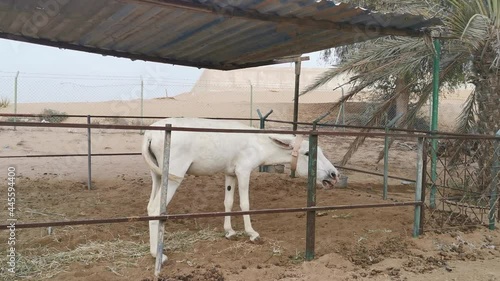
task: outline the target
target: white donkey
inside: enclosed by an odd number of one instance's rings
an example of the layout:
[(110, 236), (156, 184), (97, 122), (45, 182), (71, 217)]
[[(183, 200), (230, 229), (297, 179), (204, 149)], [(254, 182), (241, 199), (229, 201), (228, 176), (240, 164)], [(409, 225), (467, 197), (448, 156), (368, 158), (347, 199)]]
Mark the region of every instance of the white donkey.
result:
[[(186, 174), (197, 175), (210, 175), (220, 172), (225, 173), (225, 197), (224, 204), (226, 213), (232, 210), (233, 200), (237, 180), (238, 185), (241, 211), (249, 211), (249, 181), (251, 172), (260, 165), (266, 165), (290, 163), (298, 176), (308, 176), (308, 141), (302, 141), (302, 136), (235, 133), (212, 133), (173, 131), (171, 137), (169, 176), (166, 204), (168, 205), (181, 182)], [(160, 215), (160, 190), (163, 165), (164, 131), (145, 131), (142, 147), (142, 154), (151, 171), (152, 181), (152, 191), (147, 209), (150, 216)], [(255, 129), (235, 121), (214, 120), (191, 118), (168, 118), (150, 125), (164, 127), (166, 123), (176, 127), (242, 129)], [(332, 187), (339, 177), (339, 173), (318, 147), (317, 156), (317, 177), (318, 183)], [(149, 221), (151, 255), (155, 258), (158, 230), (158, 221)], [(245, 231), (253, 242), (260, 236), (252, 227), (249, 215), (243, 215)], [(229, 238), (236, 234), (231, 225), (231, 216), (226, 216), (224, 222), (225, 236)], [(168, 259), (163, 255), (163, 263)]]

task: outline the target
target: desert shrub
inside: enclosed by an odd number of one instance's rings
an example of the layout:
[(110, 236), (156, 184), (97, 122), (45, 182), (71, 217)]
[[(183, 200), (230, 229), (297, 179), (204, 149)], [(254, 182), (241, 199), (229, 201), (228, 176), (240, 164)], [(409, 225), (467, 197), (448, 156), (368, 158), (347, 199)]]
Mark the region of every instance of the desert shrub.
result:
[(1, 99), (0, 97), (0, 109), (3, 108), (5, 108), (9, 106), (10, 104), (10, 100), (7, 98), (2, 97)]
[[(39, 121), (45, 120), (51, 123), (60, 123), (68, 119), (67, 113), (66, 112), (62, 112), (52, 109), (44, 109), (39, 117)], [(58, 115), (59, 116), (54, 116), (54, 115)]]

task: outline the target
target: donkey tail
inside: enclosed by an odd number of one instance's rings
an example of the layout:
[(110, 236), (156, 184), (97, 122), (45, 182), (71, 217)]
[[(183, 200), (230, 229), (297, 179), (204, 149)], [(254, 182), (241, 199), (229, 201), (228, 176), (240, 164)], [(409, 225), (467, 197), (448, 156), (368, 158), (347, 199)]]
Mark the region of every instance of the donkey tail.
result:
[(158, 161), (153, 152), (151, 149), (151, 143), (152, 139), (150, 134), (147, 131), (144, 135), (144, 137), (142, 147), (142, 154), (145, 161), (150, 168), (154, 173), (158, 175), (162, 175), (162, 172), (159, 166)]

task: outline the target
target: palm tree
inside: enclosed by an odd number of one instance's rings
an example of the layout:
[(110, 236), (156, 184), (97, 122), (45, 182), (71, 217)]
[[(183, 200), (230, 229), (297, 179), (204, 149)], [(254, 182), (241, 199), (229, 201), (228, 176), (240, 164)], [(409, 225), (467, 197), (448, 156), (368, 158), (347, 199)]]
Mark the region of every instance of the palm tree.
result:
[[(454, 88), (462, 83), (470, 83), (475, 86), (464, 106), (457, 123), (456, 131), (460, 133), (475, 133), (491, 135), (500, 129), (500, 4), (498, 0), (464, 0), (416, 1), (397, 1), (398, 5), (385, 5), (384, 8), (393, 8), (400, 12), (416, 11), (428, 18), (440, 14), (443, 24), (438, 30), (444, 30), (447, 38), (443, 40), (440, 78), (442, 87)], [(377, 93), (381, 85), (386, 85), (388, 81), (394, 85), (365, 125), (370, 126), (379, 124), (386, 111), (399, 99), (411, 95), (413, 101), (401, 119), (400, 126), (408, 126), (416, 118), (419, 111), (427, 102), (432, 91), (432, 78), (431, 73), (433, 57), (435, 53), (430, 36), (423, 38), (386, 37), (348, 47), (333, 50), (341, 59), (338, 65), (322, 74), (313, 84), (307, 86), (302, 95), (326, 83), (338, 75), (345, 73), (353, 75), (349, 82), (352, 86), (349, 92), (331, 108), (332, 112), (342, 103), (360, 94), (363, 89), (370, 87)], [(351, 145), (340, 164), (345, 164), (364, 141), (364, 137), (358, 137)], [(324, 53), (326, 58), (333, 53), (331, 49)], [(486, 159), (480, 166), (486, 165)]]

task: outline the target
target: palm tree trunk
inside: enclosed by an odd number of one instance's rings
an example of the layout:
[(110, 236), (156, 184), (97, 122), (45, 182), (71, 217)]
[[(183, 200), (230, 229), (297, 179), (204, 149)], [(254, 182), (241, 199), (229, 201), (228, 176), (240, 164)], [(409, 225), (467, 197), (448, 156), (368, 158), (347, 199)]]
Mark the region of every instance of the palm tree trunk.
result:
[[(405, 114), (408, 112), (408, 108), (410, 99), (410, 95), (407, 89), (406, 91), (399, 96), (396, 100), (396, 117), (400, 114)], [(398, 92), (405, 88), (407, 82), (403, 74), (396, 79), (396, 84), (395, 91)], [(398, 128), (400, 124), (404, 118), (400, 118), (396, 124)], [(410, 128), (411, 124), (408, 124), (409, 128)]]
[[(490, 68), (491, 64), (485, 63), (484, 59), (474, 65), (478, 75), (473, 83), (475, 84), (476, 90), (478, 116), (477, 129), (479, 134), (490, 135), (495, 134), (500, 128), (500, 77), (495, 68)], [(479, 167), (478, 177), (478, 182), (481, 183), (480, 190), (485, 190), (487, 189), (492, 178), (491, 171), (491, 167), (493, 159), (493, 142), (488, 140), (481, 140), (479, 143), (478, 155), (477, 156)]]

